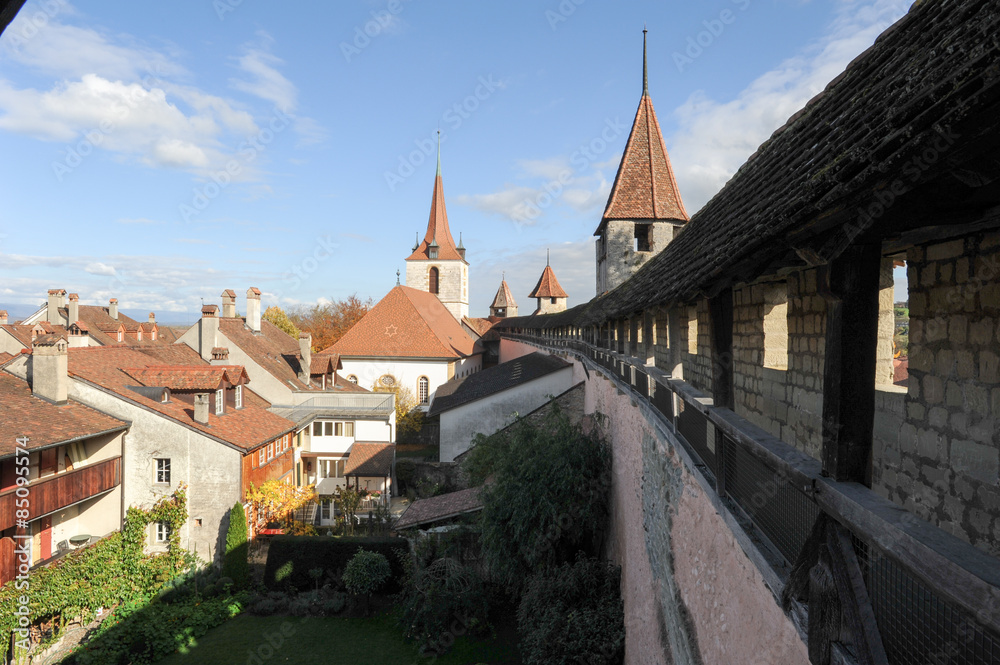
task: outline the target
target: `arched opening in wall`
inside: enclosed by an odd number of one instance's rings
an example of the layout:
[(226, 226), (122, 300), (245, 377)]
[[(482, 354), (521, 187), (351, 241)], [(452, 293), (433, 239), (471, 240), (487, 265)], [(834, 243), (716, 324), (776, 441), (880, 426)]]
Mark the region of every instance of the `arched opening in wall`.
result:
[(418, 392), (419, 402), (422, 406), (428, 404), (429, 400), (429, 380), (425, 375), (418, 378)]
[(439, 294), (439, 271), (437, 267), (433, 267), (429, 269), (428, 282), (428, 292), (434, 294)]
[(763, 308), (763, 367), (781, 370), (788, 370), (788, 307), (787, 282), (764, 284), (763, 295), (764, 299)]
[(697, 355), (698, 351), (698, 330), (697, 307), (693, 306), (688, 308), (687, 323), (687, 350), (690, 355)]
[(908, 378), (909, 330), (909, 304), (907, 267), (904, 253), (883, 258), (880, 273), (878, 335), (876, 361), (876, 388), (896, 392), (906, 391)]
[(389, 374), (384, 374), (378, 379), (377, 383), (376, 388), (380, 388), (384, 390), (394, 390), (397, 385), (397, 380), (393, 375)]

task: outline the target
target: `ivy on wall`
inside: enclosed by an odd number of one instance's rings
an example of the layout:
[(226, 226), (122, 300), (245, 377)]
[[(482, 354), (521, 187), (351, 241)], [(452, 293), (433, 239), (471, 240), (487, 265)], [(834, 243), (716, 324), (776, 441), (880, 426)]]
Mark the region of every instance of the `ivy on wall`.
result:
[[(171, 496), (165, 497), (148, 510), (132, 507), (128, 510), (121, 530), (89, 547), (69, 553), (50, 565), (32, 571), (22, 578), (16, 578), (0, 588), (0, 648), (4, 653), (12, 642), (15, 629), (24, 628), (18, 614), (23, 599), (27, 597), (28, 623), (35, 626), (48, 621), (60, 629), (70, 620), (78, 618), (85, 624), (95, 617), (97, 608), (108, 608), (123, 603), (147, 603), (162, 585), (180, 571), (189, 556), (180, 546), (180, 531), (187, 519), (187, 501), (186, 486), (182, 484)], [(144, 555), (148, 524), (165, 521), (169, 529), (168, 552), (164, 555)]]

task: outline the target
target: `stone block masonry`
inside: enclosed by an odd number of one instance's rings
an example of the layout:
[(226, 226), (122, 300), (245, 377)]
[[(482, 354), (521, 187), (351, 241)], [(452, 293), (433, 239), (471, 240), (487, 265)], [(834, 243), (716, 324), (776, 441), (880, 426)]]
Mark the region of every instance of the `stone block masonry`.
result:
[(906, 394), (881, 393), (876, 419), (873, 478), (873, 489), (949, 532), (993, 554), (1000, 555), (1000, 305), (1000, 233), (994, 232), (910, 248), (907, 254), (910, 322), (908, 383)]

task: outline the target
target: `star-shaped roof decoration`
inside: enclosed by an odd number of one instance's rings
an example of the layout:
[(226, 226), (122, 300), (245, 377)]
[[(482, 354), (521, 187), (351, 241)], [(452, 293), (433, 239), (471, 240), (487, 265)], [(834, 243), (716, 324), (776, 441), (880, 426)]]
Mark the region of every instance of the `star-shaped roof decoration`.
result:
[(397, 333), (397, 329), (395, 325), (390, 325), (386, 327), (386, 332), (385, 334), (390, 337), (395, 335)]

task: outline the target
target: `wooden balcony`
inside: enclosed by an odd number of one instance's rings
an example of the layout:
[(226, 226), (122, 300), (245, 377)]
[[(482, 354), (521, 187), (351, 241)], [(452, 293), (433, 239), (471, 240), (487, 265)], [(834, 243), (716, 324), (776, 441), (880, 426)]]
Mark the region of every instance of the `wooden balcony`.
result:
[[(103, 493), (119, 485), (121, 481), (121, 456), (112, 458), (71, 471), (58, 474), (34, 481), (27, 486), (29, 493), (27, 497), (28, 501), (29, 521)], [(17, 505), (16, 487), (0, 493), (0, 531), (17, 525), (16, 515)]]

